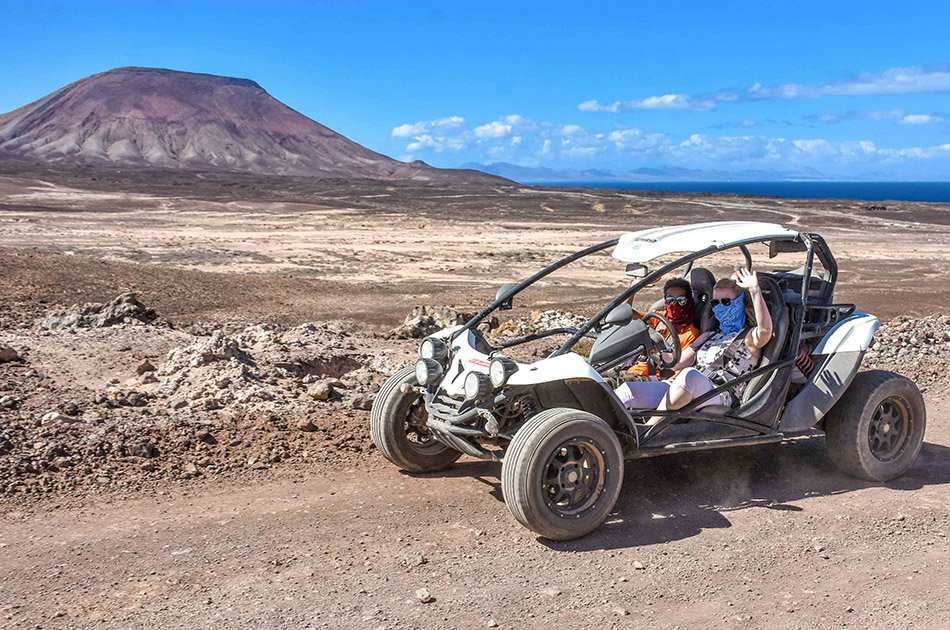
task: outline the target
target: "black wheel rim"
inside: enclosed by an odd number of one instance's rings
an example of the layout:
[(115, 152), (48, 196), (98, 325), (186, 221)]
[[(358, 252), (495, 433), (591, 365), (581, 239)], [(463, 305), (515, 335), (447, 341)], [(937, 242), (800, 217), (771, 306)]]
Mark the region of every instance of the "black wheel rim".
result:
[(606, 466), (604, 452), (589, 438), (572, 438), (556, 448), (545, 463), (542, 490), (547, 506), (555, 513), (564, 518), (578, 518), (595, 505), (602, 494), (605, 486)]
[(410, 405), (405, 422), (405, 434), (410, 446), (414, 449), (420, 452), (430, 452), (442, 450), (446, 447), (434, 438), (432, 434), (428, 430), (426, 424), (428, 415), (421, 397), (419, 397)]
[(875, 410), (869, 425), (868, 438), (870, 450), (873, 456), (880, 461), (885, 462), (896, 459), (902, 453), (911, 432), (911, 416), (906, 403), (901, 398), (891, 397), (881, 401)]

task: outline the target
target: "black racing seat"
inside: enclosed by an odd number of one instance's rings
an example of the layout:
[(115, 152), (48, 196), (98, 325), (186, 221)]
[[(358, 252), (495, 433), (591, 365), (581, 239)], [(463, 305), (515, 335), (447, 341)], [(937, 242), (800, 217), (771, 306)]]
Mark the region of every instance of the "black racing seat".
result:
[(695, 307), (694, 319), (697, 327), (701, 332), (707, 332), (719, 327), (712, 313), (712, 299), (715, 282), (715, 276), (706, 268), (694, 268), (690, 271), (689, 279), (693, 295)]
[[(763, 295), (769, 310), (772, 321), (772, 336), (770, 341), (762, 350), (758, 367), (766, 366), (783, 360), (785, 348), (787, 343), (790, 329), (790, 317), (789, 310), (784, 301), (782, 290), (776, 281), (767, 275), (760, 273), (759, 280)], [(751, 379), (746, 386), (741, 403), (745, 405), (766, 386), (771, 384), (776, 376), (777, 371), (770, 371)]]

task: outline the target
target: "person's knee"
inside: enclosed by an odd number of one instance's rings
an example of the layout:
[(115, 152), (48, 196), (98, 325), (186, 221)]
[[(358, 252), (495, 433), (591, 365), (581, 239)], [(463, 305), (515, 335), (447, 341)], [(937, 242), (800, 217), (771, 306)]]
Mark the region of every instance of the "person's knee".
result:
[(685, 389), (690, 389), (689, 385), (695, 382), (697, 374), (701, 376), (701, 374), (696, 368), (690, 367), (679, 372), (676, 376), (672, 384), (674, 386), (678, 386)]
[(678, 373), (670, 387), (678, 388), (684, 390), (689, 394), (690, 398), (694, 398), (708, 390), (707, 384), (709, 379), (700, 371), (693, 367), (685, 369)]

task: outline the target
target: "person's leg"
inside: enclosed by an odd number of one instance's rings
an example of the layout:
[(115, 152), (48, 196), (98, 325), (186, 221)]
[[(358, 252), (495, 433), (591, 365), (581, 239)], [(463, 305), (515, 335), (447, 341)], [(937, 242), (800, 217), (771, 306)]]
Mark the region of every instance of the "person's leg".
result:
[(628, 381), (617, 388), (615, 392), (627, 409), (656, 409), (663, 399), (669, 388), (668, 382), (660, 381)]
[[(679, 372), (671, 382), (667, 393), (657, 406), (657, 410), (675, 410), (684, 407), (693, 400), (716, 388), (715, 384), (705, 375), (695, 368), (687, 368)], [(722, 404), (721, 396), (717, 395), (701, 404), (700, 408), (709, 405)], [(649, 424), (656, 424), (663, 416), (656, 416), (650, 419)]]

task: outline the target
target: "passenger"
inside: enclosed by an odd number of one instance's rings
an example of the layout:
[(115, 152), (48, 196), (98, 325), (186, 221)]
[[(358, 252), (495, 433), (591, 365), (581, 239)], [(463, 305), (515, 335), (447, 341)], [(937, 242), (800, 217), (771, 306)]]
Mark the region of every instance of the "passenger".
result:
[[(681, 348), (687, 348), (698, 338), (700, 333), (694, 322), (695, 307), (690, 284), (685, 278), (672, 278), (664, 284), (664, 315), (674, 327), (679, 338)], [(651, 365), (645, 361), (634, 364), (627, 373), (635, 377), (646, 378), (655, 375)], [(650, 325), (657, 329), (664, 338), (669, 337), (670, 331), (655, 318), (650, 320)], [(641, 313), (636, 313), (636, 317), (642, 317)]]
[[(757, 366), (762, 350), (772, 337), (772, 321), (755, 273), (741, 268), (737, 273), (737, 280), (722, 279), (716, 283), (713, 293), (713, 312), (719, 323), (719, 330), (703, 334), (690, 346), (683, 349), (681, 360), (674, 368), (675, 376), (664, 381), (630, 381), (617, 388), (616, 393), (629, 409), (677, 410), (683, 407), (693, 400), (726, 383), (753, 370)], [(740, 383), (730, 392), (723, 392), (704, 402), (700, 407), (711, 405), (733, 406), (734, 401), (741, 398), (746, 383)], [(655, 416), (647, 423), (652, 425), (661, 420), (663, 416)]]

